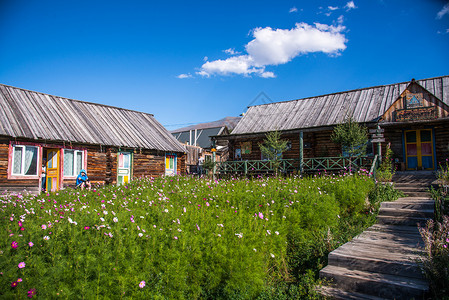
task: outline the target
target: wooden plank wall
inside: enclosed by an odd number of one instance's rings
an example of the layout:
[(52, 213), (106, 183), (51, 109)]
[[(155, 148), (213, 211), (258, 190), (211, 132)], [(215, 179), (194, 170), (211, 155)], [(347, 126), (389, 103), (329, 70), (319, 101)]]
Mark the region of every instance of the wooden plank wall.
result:
[[(326, 131), (312, 132), (305, 132), (303, 138), (304, 145), (309, 147), (304, 147), (304, 158), (321, 157), (333, 157), (341, 155), (341, 147), (338, 145), (333, 143), (330, 137), (333, 131), (327, 130)], [(242, 160), (261, 160), (261, 152), (258, 144), (263, 143), (265, 138), (261, 137), (259, 138), (242, 139), (236, 140), (231, 140), (229, 146), (229, 151), (230, 155), (229, 160), (235, 160), (235, 149), (241, 149), (243, 143), (247, 142), (251, 142), (251, 154), (242, 154)], [(291, 142), (291, 149), (283, 153), (283, 158), (288, 159), (299, 159), (299, 134), (287, 134), (280, 137)]]
[[(120, 149), (113, 147), (102, 147), (95, 145), (84, 145), (81, 147), (87, 150), (87, 171), (90, 181), (94, 184), (98, 184), (102, 185), (109, 184), (116, 184), (117, 180), (117, 153)], [(165, 152), (153, 150), (140, 150), (133, 155), (133, 178), (148, 176), (158, 177), (165, 174)], [(40, 188), (39, 183), (39, 179), (8, 179), (8, 166), (9, 146), (10, 140), (7, 138), (0, 138), (0, 195), (3, 190), (18, 192), (23, 190), (24, 188), (30, 191), (37, 192)], [(185, 161), (186, 155), (183, 153), (178, 153), (177, 170), (177, 174), (185, 174), (186, 166)], [(75, 187), (75, 179), (64, 179), (62, 187)], [(72, 147), (82, 146), (73, 144)], [(48, 142), (46, 145), (51, 146)]]
[(396, 110), (405, 109), (404, 105), (405, 101), (404, 100), (407, 94), (414, 93), (423, 93), (423, 107), (436, 107), (437, 118), (445, 118), (449, 116), (449, 106), (443, 102), (439, 100), (434, 96), (416, 83), (412, 83), (407, 90), (404, 91), (401, 95), (384, 114), (382, 117), (382, 120), (388, 122), (394, 122), (395, 120), (394, 114)]

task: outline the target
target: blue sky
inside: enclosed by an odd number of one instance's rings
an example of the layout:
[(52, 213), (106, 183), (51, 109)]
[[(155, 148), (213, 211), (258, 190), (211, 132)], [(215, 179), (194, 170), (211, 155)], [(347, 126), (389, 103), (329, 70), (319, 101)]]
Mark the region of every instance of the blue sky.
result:
[[(439, 76), (449, 75), (449, 2), (434, 0), (272, 1), (95, 1), (0, 0), (0, 83), (70, 98), (126, 108), (151, 113), (170, 130), (195, 123), (217, 120), (226, 116), (239, 116), (250, 103), (290, 100), (360, 88)], [(269, 99), (255, 99), (263, 91)]]

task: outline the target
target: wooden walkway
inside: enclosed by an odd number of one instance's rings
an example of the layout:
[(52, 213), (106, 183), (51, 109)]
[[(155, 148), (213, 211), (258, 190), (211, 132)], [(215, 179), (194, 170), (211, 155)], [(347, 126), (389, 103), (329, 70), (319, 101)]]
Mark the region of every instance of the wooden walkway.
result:
[(424, 224), (426, 220), (433, 217), (434, 211), (434, 202), (429, 196), (427, 190), (435, 179), (431, 172), (399, 172), (393, 179), (396, 188), (402, 190), (407, 196), (394, 202), (383, 202), (378, 216), (378, 224), (374, 225), (352, 240), (330, 253), (328, 257), (328, 265), (320, 271), (320, 277), (332, 280), (333, 285), (321, 288), (321, 293), (332, 299), (424, 299), (429, 287), (416, 261), (424, 250), (424, 245), (418, 230), (417, 223)]

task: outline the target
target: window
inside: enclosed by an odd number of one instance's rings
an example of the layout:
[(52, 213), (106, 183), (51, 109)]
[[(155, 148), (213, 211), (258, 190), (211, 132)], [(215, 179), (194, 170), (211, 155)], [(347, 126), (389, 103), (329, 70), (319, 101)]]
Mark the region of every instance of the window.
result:
[(64, 176), (77, 176), (79, 173), (82, 168), (83, 170), (83, 151), (77, 150), (72, 150), (64, 149), (64, 165), (63, 163)]
[(13, 145), (12, 171), (12, 175), (27, 176), (35, 176), (39, 174), (37, 174), (38, 158), (38, 147), (34, 146)]

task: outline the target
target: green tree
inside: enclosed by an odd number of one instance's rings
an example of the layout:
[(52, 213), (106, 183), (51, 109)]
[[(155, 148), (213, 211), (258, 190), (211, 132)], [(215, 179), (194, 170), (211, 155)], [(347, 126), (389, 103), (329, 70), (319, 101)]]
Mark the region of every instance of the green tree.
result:
[(361, 156), (366, 154), (366, 145), (368, 141), (368, 133), (366, 127), (358, 123), (351, 117), (347, 117), (344, 123), (340, 124), (335, 127), (333, 132), (331, 136), (331, 139), (333, 142), (341, 145), (343, 151), (347, 153), (350, 157), (354, 157)]
[(266, 138), (263, 143), (259, 144), (260, 149), (263, 155), (268, 158), (271, 162), (276, 175), (277, 177), (282, 157), (282, 153), (287, 150), (288, 141), (281, 139), (281, 133), (277, 131), (273, 131), (266, 134)]

